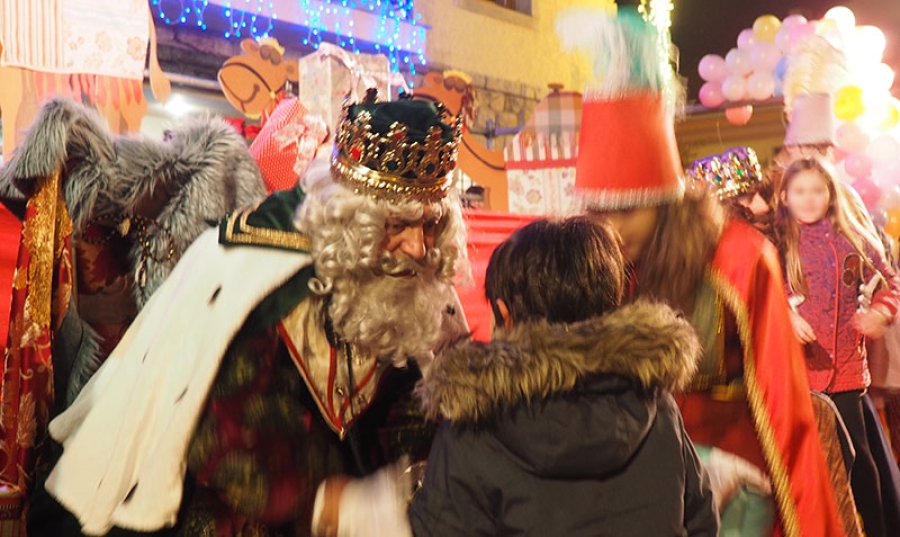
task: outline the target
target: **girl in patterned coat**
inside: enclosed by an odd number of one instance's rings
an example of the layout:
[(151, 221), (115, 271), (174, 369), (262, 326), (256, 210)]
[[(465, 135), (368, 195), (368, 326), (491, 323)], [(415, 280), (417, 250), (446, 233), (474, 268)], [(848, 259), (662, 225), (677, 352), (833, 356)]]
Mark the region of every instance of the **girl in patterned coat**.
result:
[(880, 338), (889, 324), (896, 318), (900, 301), (900, 283), (886, 260), (882, 244), (864, 221), (853, 200), (835, 178), (835, 174), (827, 163), (817, 158), (797, 160), (788, 167), (779, 188), (776, 227), (791, 303), (794, 307), (791, 317), (794, 332), (804, 345), (810, 387), (831, 397), (845, 422), (856, 451), (856, 458), (851, 475), (851, 486), (868, 536), (885, 535), (879, 474), (868, 444), (861, 399), (871, 381), (866, 354), (866, 338)]

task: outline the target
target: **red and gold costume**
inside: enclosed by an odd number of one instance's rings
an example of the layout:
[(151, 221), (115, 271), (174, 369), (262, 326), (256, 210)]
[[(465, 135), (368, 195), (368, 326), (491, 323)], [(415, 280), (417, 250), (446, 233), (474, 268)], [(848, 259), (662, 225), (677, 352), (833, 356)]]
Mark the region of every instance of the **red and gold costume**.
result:
[[(844, 535), (818, 434), (807, 382), (802, 350), (792, 331), (776, 252), (773, 245), (747, 223), (735, 220), (726, 224), (705, 282), (715, 292), (710, 295), (715, 304), (697, 303), (694, 323), (705, 343), (711, 335), (717, 342), (718, 351), (707, 352), (691, 392), (681, 398), (680, 405), (687, 429), (693, 441), (714, 446), (742, 457), (767, 471), (771, 477), (783, 535)], [(708, 307), (715, 308), (714, 323), (697, 323), (699, 312)]]

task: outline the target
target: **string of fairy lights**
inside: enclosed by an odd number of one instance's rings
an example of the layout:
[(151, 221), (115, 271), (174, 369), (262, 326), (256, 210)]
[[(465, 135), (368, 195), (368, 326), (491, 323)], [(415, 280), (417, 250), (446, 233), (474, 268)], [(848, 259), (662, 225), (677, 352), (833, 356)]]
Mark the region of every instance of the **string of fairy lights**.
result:
[[(665, 73), (669, 72), (672, 77), (677, 70), (677, 64), (675, 70), (669, 70), (670, 62), (677, 59), (673, 57), (671, 38), (672, 13), (674, 6), (674, 0), (641, 0), (639, 11), (647, 22), (656, 28), (658, 35), (658, 46), (660, 50), (659, 59), (663, 63), (661, 72)], [(674, 80), (670, 80), (666, 85), (667, 98), (671, 104), (676, 100)]]
[[(408, 71), (412, 74), (427, 63), (424, 50), (425, 29), (420, 22), (420, 15), (414, 12), (413, 0), (295, 0), (305, 19), (302, 24), (307, 34), (300, 38), (303, 45), (317, 49), (324, 40), (354, 53), (374, 51), (389, 57), (393, 71)], [(260, 38), (269, 36), (279, 18), (273, 0), (233, 0), (221, 3), (225, 11), (209, 9), (210, 0), (151, 0), (157, 19), (168, 25), (184, 25), (207, 31), (210, 17), (224, 16), (226, 29), (222, 35), (227, 39)], [(354, 18), (361, 10), (375, 18), (374, 35), (356, 36)], [(403, 27), (411, 27), (412, 31), (400, 32)]]
[[(303, 24), (307, 34), (301, 38), (302, 44), (316, 49), (325, 40), (354, 53), (372, 50), (387, 56), (394, 71), (408, 71), (412, 74), (427, 63), (424, 52), (425, 30), (419, 22), (421, 16), (414, 11), (413, 0), (295, 0), (305, 17)], [(209, 0), (151, 0), (158, 19), (169, 25), (188, 25), (207, 32), (207, 16), (224, 16), (226, 20), (225, 39), (235, 39), (268, 37), (278, 19), (273, 0), (233, 0), (222, 3), (224, 10), (209, 10)], [(673, 0), (641, 0), (640, 11), (660, 31), (660, 46), (667, 49), (661, 57), (668, 58), (670, 42), (671, 12), (674, 6)], [(377, 19), (373, 36), (368, 36), (364, 39), (355, 35), (354, 16), (359, 11), (368, 12)], [(403, 23), (412, 27), (414, 31), (401, 33)]]

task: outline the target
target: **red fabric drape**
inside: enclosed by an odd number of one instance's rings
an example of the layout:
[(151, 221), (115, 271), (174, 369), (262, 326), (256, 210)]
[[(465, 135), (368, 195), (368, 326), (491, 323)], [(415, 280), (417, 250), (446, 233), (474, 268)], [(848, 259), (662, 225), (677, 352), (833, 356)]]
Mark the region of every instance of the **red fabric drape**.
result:
[(735, 314), (744, 354), (744, 368), (747, 396), (759, 440), (770, 471), (780, 515), (782, 534), (788, 536), (839, 536), (844, 534), (813, 411), (805, 369), (805, 361), (799, 341), (793, 336), (777, 253), (772, 245), (750, 226), (742, 222), (731, 222), (723, 233), (711, 269), (717, 280), (717, 289)]
[(24, 497), (32, 480), (37, 453), (47, 434), (47, 428), (53, 406), (53, 375), (51, 346), (53, 335), (60, 324), (71, 295), (71, 264), (69, 250), (72, 227), (61, 194), (59, 173), (38, 181), (38, 188), (28, 202), (18, 249), (17, 263), (12, 287), (11, 310), (6, 355), (0, 385), (0, 468), (0, 483), (16, 488)]
[(22, 223), (4, 206), (0, 203), (0, 341), (7, 342), (11, 308), (13, 280), (17, 264), (20, 240), (22, 229)]

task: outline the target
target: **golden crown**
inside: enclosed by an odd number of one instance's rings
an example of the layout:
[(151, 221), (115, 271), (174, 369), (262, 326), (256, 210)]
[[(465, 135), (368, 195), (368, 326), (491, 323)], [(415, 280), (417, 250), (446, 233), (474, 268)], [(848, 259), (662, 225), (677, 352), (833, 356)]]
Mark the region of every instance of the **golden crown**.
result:
[(759, 185), (763, 178), (756, 152), (750, 147), (734, 147), (721, 154), (711, 156), (695, 161), (686, 172), (695, 182), (699, 182), (709, 187), (718, 198), (723, 200), (746, 194)]
[[(373, 107), (366, 109), (366, 104), (345, 106), (336, 139), (332, 159), (332, 167), (336, 179), (349, 187), (372, 196), (396, 199), (410, 198), (427, 203), (438, 201), (446, 196), (451, 186), (450, 172), (455, 168), (462, 127), (461, 118), (457, 117), (450, 126), (442, 122), (440, 118), (448, 113), (443, 105), (405, 99), (386, 103), (377, 103), (382, 106), (374, 111), (381, 121), (383, 117), (410, 117), (410, 122), (425, 120), (426, 125), (412, 125), (400, 120), (393, 121), (385, 133), (373, 132)], [(404, 107), (416, 109), (408, 114)]]

